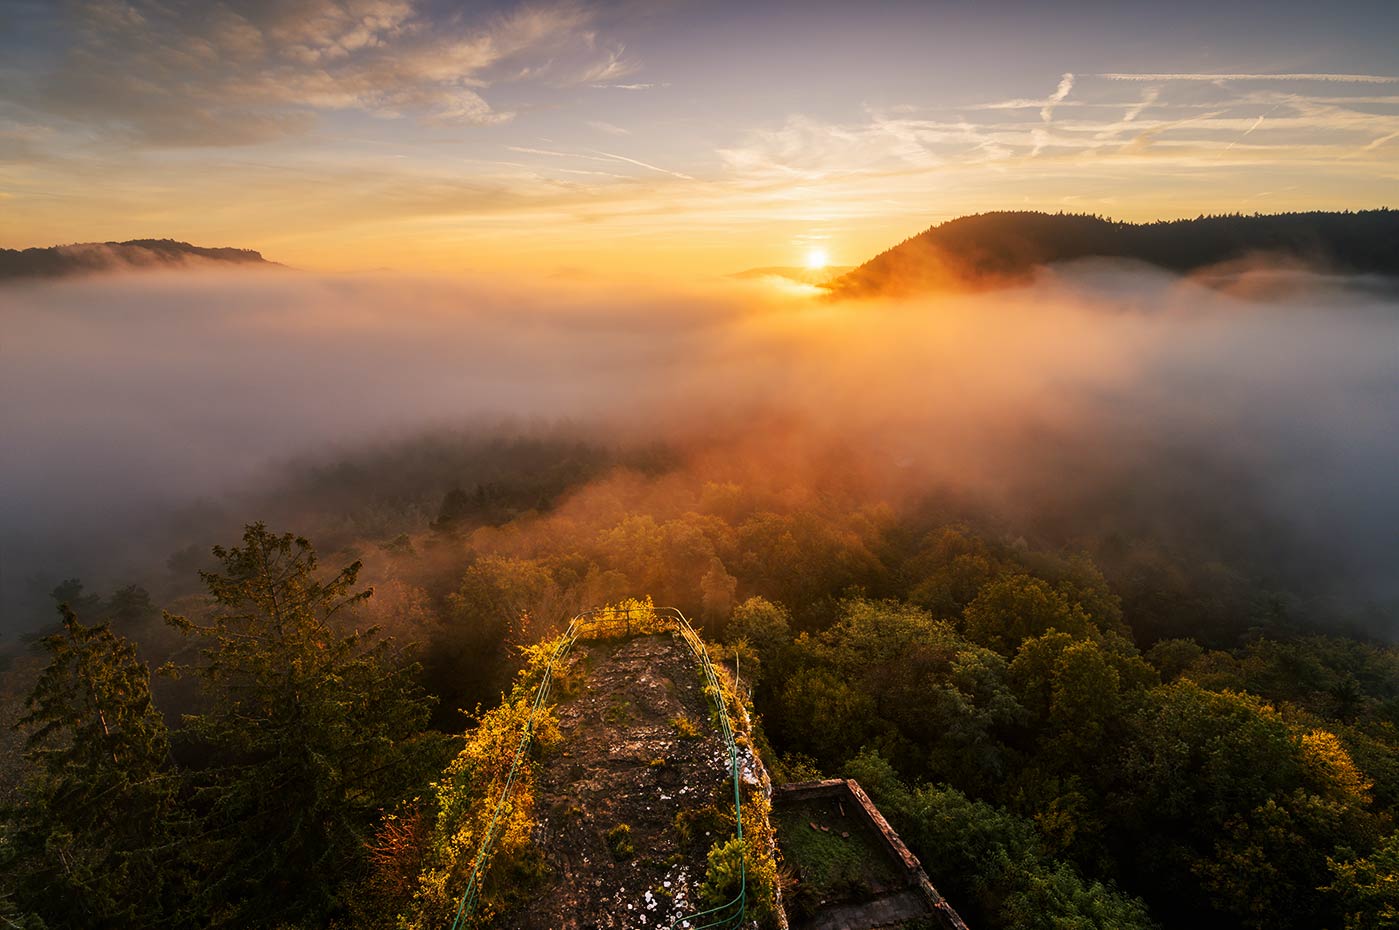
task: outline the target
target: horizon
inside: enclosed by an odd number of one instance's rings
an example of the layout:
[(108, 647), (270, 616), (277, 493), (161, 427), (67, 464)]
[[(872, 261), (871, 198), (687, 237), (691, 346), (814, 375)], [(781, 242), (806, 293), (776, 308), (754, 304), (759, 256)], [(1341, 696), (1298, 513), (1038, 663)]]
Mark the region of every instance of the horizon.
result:
[[(761, 266), (715, 273), (712, 278), (739, 277), (766, 272), (820, 272), (843, 273), (853, 271), (919, 237), (959, 221), (991, 216), (1021, 216), (1032, 215), (1092, 219), (1111, 225), (1140, 227), (1215, 220), (1258, 219), (1320, 215), (1349, 215), (1399, 212), (1395, 207), (1382, 206), (1341, 210), (1322, 209), (1273, 213), (1219, 213), (1135, 221), (1124, 220), (1108, 215), (1064, 211), (990, 210), (962, 215), (937, 222), (875, 252), (844, 265), (832, 261), (825, 248), (812, 248), (794, 264)], [(0, 251), (20, 252), (53, 251), (88, 246), (140, 246), (147, 243), (166, 244), (204, 251), (243, 252), (257, 257), (262, 263), (292, 271), (328, 274), (346, 274), (354, 271), (327, 272), (313, 268), (304, 268), (270, 257), (254, 246), (221, 243), (215, 244), (194, 243), (167, 237), (145, 236), (127, 240), (79, 241), (18, 247), (0, 247)], [(380, 267), (353, 270), (364, 272), (395, 272), (399, 269)], [(444, 275), (444, 272), (419, 272), (420, 276)], [(575, 269), (576, 277), (585, 277), (580, 270)]]
[(1358, 1), (1320, 11), (1301, 5), (1195, 3), (1166, 12), (1140, 4), (1088, 4), (1052, 10), (1021, 2), (978, 11), (951, 4), (884, 4), (853, 12), (832, 4), (705, 8), (682, 4), (492, 4), (466, 11), (428, 0), (223, 4), (209, 17), (200, 4), (129, 2), (58, 5), (11, 0), (0, 13), (0, 248), (155, 238), (258, 250), (282, 263), (322, 273), (363, 269), (694, 279), (765, 266), (803, 267), (818, 250), (830, 265), (854, 265), (948, 218), (1004, 210), (1084, 212), (1136, 223), (1206, 214), (1364, 209), (1391, 203), (1399, 171), (1399, 51), (1385, 38), (1399, 33), (1399, 7)]

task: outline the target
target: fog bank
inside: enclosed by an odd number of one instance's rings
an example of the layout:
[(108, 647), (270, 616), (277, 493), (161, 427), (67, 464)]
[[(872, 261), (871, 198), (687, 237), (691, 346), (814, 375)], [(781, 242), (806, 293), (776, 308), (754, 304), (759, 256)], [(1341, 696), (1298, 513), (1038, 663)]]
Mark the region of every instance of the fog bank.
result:
[(1186, 511), (1269, 552), (1311, 558), (1359, 597), (1385, 600), (1397, 595), (1388, 571), (1399, 559), (1399, 301), (1372, 283), (1263, 270), (1205, 283), (1123, 266), (1086, 265), (1044, 274), (1030, 287), (981, 294), (835, 303), (761, 284), (733, 284), (667, 293), (583, 285), (373, 276), (335, 277), (212, 271), (117, 275), (0, 288), (0, 539), (7, 604), (25, 572), (81, 569), (85, 549), (119, 543), (127, 529), (202, 499), (223, 499), (276, 482), (288, 459), (314, 460), (439, 430), (565, 422), (582, 437), (624, 445), (663, 441), (712, 472), (778, 486), (840, 480), (898, 508), (938, 488), (976, 495), (1016, 524), (1053, 528), (1067, 539), (1106, 528), (1074, 525), (1110, 513), (1114, 532), (1143, 532)]

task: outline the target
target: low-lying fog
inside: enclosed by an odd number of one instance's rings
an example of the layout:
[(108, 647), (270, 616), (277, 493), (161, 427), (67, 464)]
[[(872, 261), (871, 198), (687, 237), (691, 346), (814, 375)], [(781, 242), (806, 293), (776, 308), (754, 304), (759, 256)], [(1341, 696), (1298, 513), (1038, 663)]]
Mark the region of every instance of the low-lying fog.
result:
[(623, 444), (661, 440), (696, 454), (719, 449), (737, 471), (760, 469), (794, 482), (813, 479), (830, 446), (856, 450), (867, 492), (896, 506), (938, 487), (975, 494), (1017, 519), (1070, 520), (1080, 502), (1113, 500), (1129, 531), (1136, 512), (1193, 507), (1225, 526), (1244, 509), (1333, 569), (1357, 598), (1390, 600), (1399, 588), (1399, 300), (1370, 283), (1277, 272), (1255, 272), (1211, 285), (1144, 270), (1098, 265), (1045, 272), (1031, 287), (978, 294), (836, 303), (759, 284), (668, 293), (607, 287), (377, 276), (329, 277), (244, 271), (139, 273), (10, 286), (0, 290), (0, 605), (14, 605), (26, 575), (91, 572), (93, 549), (128, 560), (128, 536), (201, 498), (220, 499), (277, 481), (287, 460), (341, 456), (347, 449), (470, 424), (564, 422), (592, 439)]

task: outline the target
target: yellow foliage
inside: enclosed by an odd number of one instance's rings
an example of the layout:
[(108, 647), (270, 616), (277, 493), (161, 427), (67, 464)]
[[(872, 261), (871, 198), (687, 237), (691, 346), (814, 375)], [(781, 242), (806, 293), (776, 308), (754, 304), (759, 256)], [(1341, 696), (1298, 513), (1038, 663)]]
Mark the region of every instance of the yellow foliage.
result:
[[(489, 857), (483, 861), (482, 872), (506, 870), (527, 874), (535, 869), (531, 836), (535, 823), (535, 755), (557, 744), (561, 737), (550, 706), (531, 713), (532, 688), (516, 689), (526, 691), (482, 716), (463, 749), (432, 787), (436, 815), (424, 857), (424, 865), (412, 903), (398, 919), (400, 930), (433, 930), (450, 923), (473, 870), (484, 839), (494, 822), (495, 839)], [(483, 880), (476, 915), (484, 921), (499, 910), (509, 894), (521, 891), (510, 883), (495, 883)], [(506, 781), (528, 725), (533, 733), (527, 757), (521, 764), (508, 793), (504, 792)], [(543, 670), (553, 653), (545, 642), (530, 656), (522, 680)]]
[(613, 637), (666, 632), (672, 628), (670, 623), (657, 616), (653, 600), (648, 596), (644, 599), (627, 599), (600, 609), (582, 621), (580, 638), (591, 639), (604, 639)]
[(1369, 804), (1369, 791), (1373, 785), (1355, 763), (1338, 737), (1332, 732), (1317, 728), (1301, 735), (1301, 751), (1303, 764), (1308, 773), (1317, 784), (1320, 793), (1338, 800), (1346, 800), (1361, 804)]

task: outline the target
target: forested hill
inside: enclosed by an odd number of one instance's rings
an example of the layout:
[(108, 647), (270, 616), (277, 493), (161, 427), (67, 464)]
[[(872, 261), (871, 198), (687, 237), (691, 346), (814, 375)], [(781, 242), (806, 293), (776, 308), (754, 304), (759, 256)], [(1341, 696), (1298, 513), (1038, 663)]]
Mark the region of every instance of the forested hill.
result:
[(258, 251), (234, 248), (208, 248), (168, 239), (143, 239), (122, 242), (84, 243), (20, 250), (0, 249), (0, 281), (37, 277), (57, 277), (107, 271), (184, 267), (210, 263), (279, 267), (276, 263), (266, 261)]
[(863, 264), (829, 285), (836, 293), (850, 296), (915, 292), (928, 289), (997, 287), (1026, 279), (1041, 265), (1087, 258), (1116, 258), (1140, 261), (1174, 271), (1187, 272), (1219, 264), (1257, 258), (1338, 271), (1399, 275), (1399, 211), (1383, 209), (1357, 212), (1321, 212), (1247, 216), (1235, 215), (1135, 224), (1086, 215), (1027, 212), (994, 212), (958, 218), (932, 227)]

